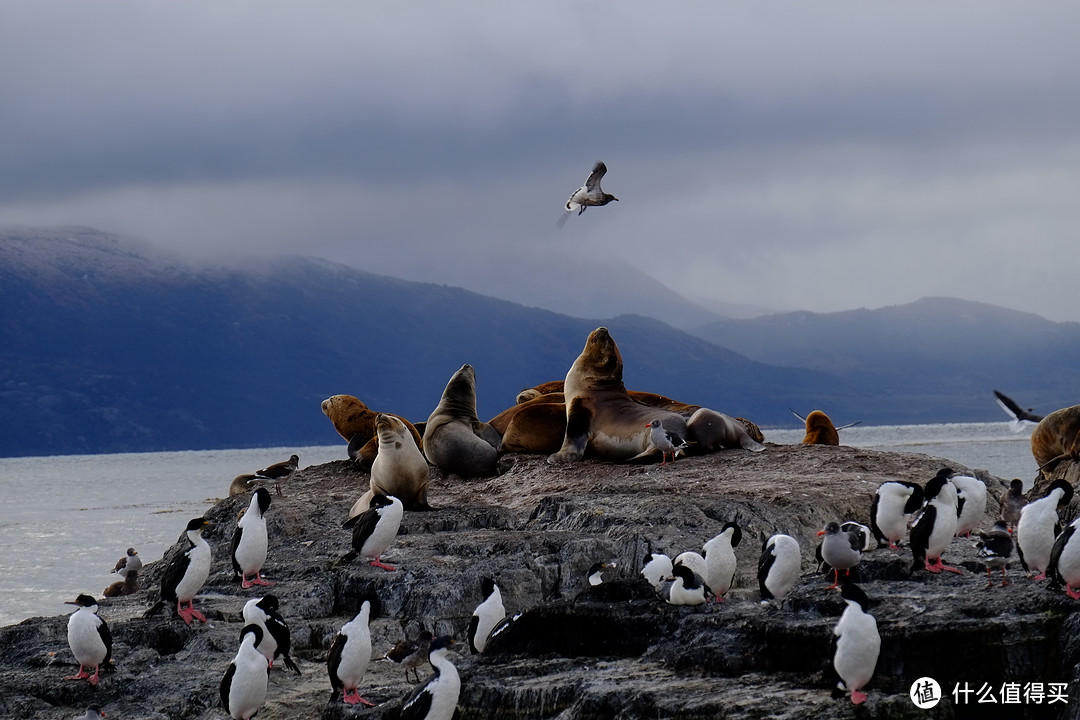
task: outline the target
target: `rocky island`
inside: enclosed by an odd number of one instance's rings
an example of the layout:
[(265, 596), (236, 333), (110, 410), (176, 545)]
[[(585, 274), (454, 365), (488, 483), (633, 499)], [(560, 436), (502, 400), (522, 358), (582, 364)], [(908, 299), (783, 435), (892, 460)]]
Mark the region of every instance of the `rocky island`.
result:
[[(372, 661), (359, 692), (376, 707), (348, 706), (332, 694), (325, 663), (334, 634), (369, 599), (374, 608), (371, 630), (375, 657), (424, 629), (459, 639), (454, 659), (463, 680), (457, 718), (528, 719), (626, 718), (1070, 718), (1080, 711), (1076, 667), (1080, 654), (1077, 602), (1024, 576), (1015, 560), (1010, 566), (1011, 586), (989, 588), (972, 539), (956, 538), (944, 557), (963, 574), (909, 573), (910, 549), (867, 551), (853, 576), (869, 597), (882, 637), (881, 654), (863, 706), (832, 697), (833, 628), (845, 604), (815, 560), (816, 533), (832, 520), (868, 521), (871, 498), (880, 482), (897, 479), (925, 483), (947, 462), (929, 456), (836, 446), (768, 445), (764, 453), (727, 450), (663, 465), (586, 462), (552, 466), (540, 455), (504, 454), (494, 479), (465, 479), (431, 470), (430, 511), (406, 512), (401, 533), (382, 559), (399, 569), (391, 573), (360, 562), (337, 564), (350, 547), (350, 533), (340, 527), (351, 505), (368, 487), (368, 474), (348, 460), (300, 469), (267, 511), (271, 548), (264, 573), (275, 586), (242, 590), (228, 563), (230, 537), (251, 493), (220, 500), (206, 515), (213, 525), (204, 533), (215, 555), (210, 577), (195, 602), (209, 622), (187, 626), (173, 613), (142, 617), (157, 597), (164, 560), (143, 567), (143, 592), (102, 600), (99, 612), (112, 628), (115, 670), (104, 673), (99, 686), (64, 678), (77, 668), (66, 641), (66, 617), (33, 618), (0, 631), (0, 718), (74, 719), (95, 702), (112, 718), (226, 718), (218, 700), (218, 684), (238, 645), (244, 602), (269, 591), (276, 595), (290, 627), (299, 676), (275, 663), (260, 718), (390, 718), (412, 686), (400, 665)], [(641, 590), (638, 575), (645, 553), (696, 551), (729, 520), (743, 528), (735, 583), (726, 600), (693, 607), (669, 606)], [(779, 606), (761, 604), (755, 573), (763, 539), (781, 531), (801, 544), (804, 575)], [(521, 615), (479, 655), (471, 655), (464, 636), (485, 576), (497, 579), (509, 615)], [(914, 681), (935, 678), (943, 698), (933, 709), (918, 709), (908, 695)], [(985, 481), (991, 493), (983, 529), (996, 519), (1006, 483), (983, 472), (953, 465)], [(587, 570), (598, 560), (616, 564), (599, 588), (589, 589)]]

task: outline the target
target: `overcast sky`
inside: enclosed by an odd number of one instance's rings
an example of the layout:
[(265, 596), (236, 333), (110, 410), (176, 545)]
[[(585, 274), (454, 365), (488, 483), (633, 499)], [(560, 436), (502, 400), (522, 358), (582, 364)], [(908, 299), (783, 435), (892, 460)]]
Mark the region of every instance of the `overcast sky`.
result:
[[(410, 279), (462, 285), (482, 267), (512, 278), (525, 264), (623, 260), (686, 295), (788, 309), (830, 311), (906, 303), (928, 295), (956, 296), (1080, 322), (1080, 2), (678, 2), (298, 2), (198, 0), (171, 3), (4, 0), (0, 16), (0, 224), (83, 224), (195, 253), (302, 253)], [(610, 168), (603, 187), (621, 200), (555, 226), (566, 198), (601, 158)]]

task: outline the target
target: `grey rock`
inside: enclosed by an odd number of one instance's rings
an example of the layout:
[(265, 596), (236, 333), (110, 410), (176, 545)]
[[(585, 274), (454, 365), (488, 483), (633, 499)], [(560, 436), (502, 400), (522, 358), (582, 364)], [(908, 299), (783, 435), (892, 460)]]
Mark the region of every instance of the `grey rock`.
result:
[[(1011, 586), (988, 588), (972, 541), (956, 539), (944, 557), (965, 574), (907, 573), (910, 551), (873, 550), (852, 573), (870, 597), (882, 637), (881, 655), (863, 707), (831, 697), (832, 630), (844, 606), (838, 592), (826, 590), (830, 579), (815, 569), (816, 534), (829, 520), (867, 520), (873, 492), (884, 479), (926, 481), (946, 462), (926, 456), (840, 447), (770, 445), (765, 453), (726, 451), (658, 466), (585, 463), (552, 467), (540, 456), (511, 455), (500, 459), (500, 477), (466, 481), (432, 472), (430, 512), (407, 512), (398, 538), (383, 558), (400, 569), (390, 573), (358, 562), (332, 567), (350, 548), (350, 533), (339, 526), (368, 477), (347, 460), (302, 469), (269, 515), (270, 553), (265, 570), (292, 630), (293, 652), (303, 675), (271, 669), (268, 699), (258, 718), (390, 718), (409, 687), (393, 664), (372, 662), (360, 692), (379, 706), (363, 710), (332, 699), (324, 662), (334, 635), (367, 598), (373, 602), (372, 636), (375, 656), (422, 628), (463, 639), (485, 575), (497, 578), (509, 615), (521, 614), (493, 639), (484, 655), (454, 655), (463, 679), (458, 718), (792, 718), (1066, 718), (1080, 706), (1076, 667), (1080, 659), (1080, 620), (1072, 615), (1077, 603), (1010, 567)], [(210, 621), (188, 627), (171, 612), (146, 619), (141, 614), (157, 597), (164, 561), (143, 566), (144, 589), (135, 595), (103, 600), (100, 611), (113, 630), (115, 667), (95, 689), (83, 681), (61, 680), (76, 669), (66, 642), (66, 617), (34, 618), (0, 631), (0, 718), (73, 718), (91, 702), (103, 705), (110, 718), (223, 718), (216, 687), (236, 649), (245, 601), (262, 593), (233, 583), (227, 557), (232, 528), (248, 500), (243, 494), (220, 501), (207, 515), (215, 525), (204, 533), (216, 557), (210, 578), (195, 603)], [(736, 581), (726, 601), (695, 607), (669, 607), (641, 586), (637, 576), (645, 553), (697, 550), (730, 519), (743, 529)], [(790, 533), (803, 545), (805, 576), (779, 607), (760, 605), (755, 574), (761, 543), (774, 532)], [(1069, 682), (1068, 705), (954, 706), (950, 693), (955, 683), (1000, 685), (1004, 682)], [(917, 710), (907, 696), (913, 680), (927, 675), (939, 680), (948, 698), (932, 711)], [(616, 561), (618, 570), (598, 589), (588, 589), (586, 571), (596, 560)], [(991, 494), (985, 528), (996, 518), (1006, 483), (981, 472)]]

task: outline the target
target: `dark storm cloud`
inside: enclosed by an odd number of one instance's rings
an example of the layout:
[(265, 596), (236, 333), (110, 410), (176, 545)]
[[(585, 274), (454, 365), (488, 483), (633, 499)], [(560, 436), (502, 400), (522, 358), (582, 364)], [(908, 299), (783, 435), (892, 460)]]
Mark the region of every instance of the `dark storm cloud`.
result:
[[(480, 280), (464, 266), (521, 261), (515, 249), (625, 260), (690, 294), (764, 295), (757, 304), (827, 310), (910, 301), (924, 294), (953, 294), (1044, 312), (1063, 303), (1055, 297), (1017, 299), (986, 279), (1001, 275), (1058, 288), (1061, 270), (1016, 254), (1018, 243), (1077, 259), (1080, 177), (1080, 64), (1074, 36), (1080, 8), (1071, 4), (947, 3), (680, 4), (677, 14), (646, 4), (377, 5), (350, 2), (10, 3), (0, 6), (0, 90), (0, 222), (89, 224), (189, 249), (316, 253), (378, 271), (449, 283)], [(594, 211), (559, 237), (552, 227), (562, 201), (601, 157), (612, 168), (604, 185), (623, 199), (617, 207)], [(657, 262), (656, 241), (677, 244), (682, 262)], [(886, 262), (896, 279), (875, 281), (873, 269)]]

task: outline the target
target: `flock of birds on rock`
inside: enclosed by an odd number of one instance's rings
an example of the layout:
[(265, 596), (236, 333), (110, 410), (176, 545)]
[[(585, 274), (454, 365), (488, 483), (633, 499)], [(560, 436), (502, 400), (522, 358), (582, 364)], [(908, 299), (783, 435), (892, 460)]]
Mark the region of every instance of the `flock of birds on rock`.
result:
[[(300, 669), (292, 658), (290, 631), (274, 594), (251, 599), (245, 603), (237, 653), (225, 670), (220, 683), (220, 702), (232, 719), (247, 720), (255, 716), (266, 700), (269, 671), (277, 661), (299, 675)], [(417, 674), (426, 660), (435, 673), (404, 698), (399, 716), (403, 720), (450, 720), (456, 707), (461, 683), (456, 669), (447, 656), (455, 643), (449, 636), (433, 637), (425, 630), (416, 641), (400, 643), (379, 659), (397, 663)], [(270, 548), (265, 515), (272, 503), (271, 493), (258, 482), (274, 483), (280, 495), (282, 482), (295, 473), (300, 459), (295, 454), (289, 460), (250, 475), (251, 501), (238, 521), (232, 538), (230, 560), (234, 575), (244, 589), (274, 585), (261, 575)], [(194, 605), (195, 598), (209, 577), (212, 561), (210, 546), (201, 535), (210, 523), (201, 517), (190, 520), (184, 532), (189, 547), (173, 556), (162, 575), (160, 598), (144, 615), (151, 617), (169, 605), (186, 624), (207, 619)], [(340, 628), (330, 648), (326, 666), (334, 697), (340, 696), (345, 704), (371, 704), (358, 693), (373, 654), (369, 628), (370, 602), (365, 600), (356, 616)], [(69, 647), (79, 665), (78, 673), (64, 679), (85, 679), (96, 687), (102, 669), (112, 670), (112, 636), (107, 623), (98, 613), (98, 600), (81, 593), (71, 603), (79, 608), (69, 616), (67, 632)], [(370, 509), (347, 520), (342, 526), (352, 530), (352, 549), (338, 564), (360, 557), (389, 572), (396, 569), (378, 559), (398, 534), (403, 512), (399, 498), (375, 494)], [(484, 581), (484, 600), (473, 619), (468, 641), (474, 652), (481, 652), (494, 623), (505, 615), (499, 591), (492, 580)], [(113, 569), (125, 579), (108, 587), (105, 594), (131, 594), (132, 579), (137, 578), (141, 562), (135, 549), (130, 547)], [(101, 707), (93, 704), (82, 717), (86, 719), (106, 717)]]
[[(987, 514), (987, 488), (981, 480), (944, 467), (924, 485), (906, 481), (885, 481), (876, 489), (869, 513), (869, 527), (855, 521), (829, 521), (817, 535), (823, 539), (816, 552), (822, 568), (833, 575), (828, 589), (839, 589), (846, 605), (834, 631), (837, 638), (832, 664), (839, 678), (837, 693), (849, 695), (854, 704), (865, 702), (868, 696), (862, 690), (872, 677), (882, 643), (866, 592), (847, 579), (876, 541), (877, 549), (899, 550), (905, 537), (913, 554), (909, 574), (922, 570), (934, 573), (963, 571), (945, 564), (942, 557), (954, 538), (978, 536), (976, 556), (986, 565), (987, 588), (995, 587), (992, 570), (1000, 570), (1002, 587), (1009, 584), (1005, 570), (1015, 550), (1026, 574), (1039, 581), (1052, 576), (1051, 590), (1063, 584), (1067, 595), (1080, 600), (1080, 517), (1060, 533), (1058, 511), (1072, 500), (1072, 486), (1063, 480), (1053, 482), (1042, 497), (1027, 503), (1020, 480), (1013, 480), (1001, 504), (1002, 515), (987, 532), (977, 530)], [(697, 605), (725, 599), (737, 569), (734, 549), (742, 535), (737, 523), (727, 522), (719, 534), (704, 544), (701, 554), (685, 551), (671, 560), (667, 554), (647, 553), (640, 573), (661, 599), (672, 605)], [(778, 605), (802, 578), (802, 550), (796, 538), (779, 532), (765, 540), (756, 570), (762, 605)]]

